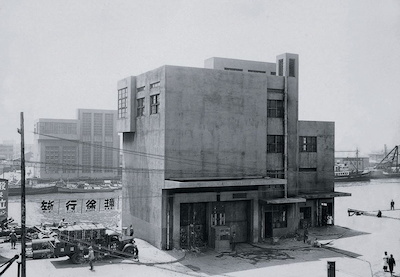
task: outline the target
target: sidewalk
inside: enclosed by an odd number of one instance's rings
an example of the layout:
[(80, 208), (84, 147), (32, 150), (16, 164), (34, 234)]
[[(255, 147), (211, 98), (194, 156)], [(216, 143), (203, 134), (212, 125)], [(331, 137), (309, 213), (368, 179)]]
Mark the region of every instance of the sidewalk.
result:
[[(365, 242), (369, 234), (337, 226), (318, 228), (309, 228), (309, 239), (317, 238), (324, 245), (320, 249), (293, 238), (283, 239), (274, 244), (268, 243), (259, 243), (255, 244), (239, 243), (235, 252), (229, 253), (218, 253), (211, 249), (199, 253), (181, 250), (162, 251), (142, 240), (136, 239), (140, 252), (140, 264), (129, 260), (115, 259), (95, 263), (95, 271), (90, 271), (88, 264), (78, 265), (71, 264), (66, 257), (55, 259), (27, 260), (27, 276), (38, 276), (42, 277), (53, 276), (59, 277), (92, 275), (108, 277), (132, 275), (137, 276), (266, 276), (302, 276), (325, 277), (327, 273), (327, 261), (336, 261), (336, 277), (353, 276), (371, 276), (378, 277), (391, 275), (380, 271), (380, 261), (379, 257), (376, 264), (372, 265), (359, 253), (350, 249), (358, 245), (352, 242), (361, 238)], [(21, 250), (12, 250), (9, 243), (2, 243), (0, 247), (0, 255), (7, 258), (11, 258)], [(2, 276), (16, 276), (17, 266), (15, 262)], [(347, 247), (340, 247), (340, 242), (346, 240)]]

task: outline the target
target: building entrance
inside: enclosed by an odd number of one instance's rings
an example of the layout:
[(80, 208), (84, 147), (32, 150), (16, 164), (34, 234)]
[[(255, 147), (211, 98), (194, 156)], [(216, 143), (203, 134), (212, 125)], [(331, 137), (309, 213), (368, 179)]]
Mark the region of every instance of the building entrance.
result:
[(300, 229), (308, 227), (312, 226), (311, 225), (311, 207), (301, 207), (300, 210), (300, 220), (299, 227)]
[(180, 244), (181, 248), (188, 249), (195, 247), (201, 247), (207, 245), (206, 210), (206, 203), (181, 203), (180, 206)]

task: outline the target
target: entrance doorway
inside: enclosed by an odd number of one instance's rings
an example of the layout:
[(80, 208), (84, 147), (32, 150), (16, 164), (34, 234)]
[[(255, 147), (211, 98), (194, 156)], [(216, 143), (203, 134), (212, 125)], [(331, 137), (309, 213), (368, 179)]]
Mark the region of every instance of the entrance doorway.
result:
[(327, 224), (327, 216), (330, 215), (332, 216), (333, 214), (333, 204), (328, 202), (321, 202), (321, 224), (322, 226), (326, 226)]
[(272, 217), (272, 212), (265, 212), (265, 235), (264, 233), (265, 238), (271, 238), (273, 235), (272, 221), (273, 215)]
[(300, 220), (299, 227), (300, 229), (308, 227), (312, 226), (311, 225), (311, 207), (301, 207), (300, 210)]
[(206, 203), (182, 203), (180, 207), (180, 246), (185, 249), (189, 249), (195, 247), (201, 247), (207, 245), (206, 210)]

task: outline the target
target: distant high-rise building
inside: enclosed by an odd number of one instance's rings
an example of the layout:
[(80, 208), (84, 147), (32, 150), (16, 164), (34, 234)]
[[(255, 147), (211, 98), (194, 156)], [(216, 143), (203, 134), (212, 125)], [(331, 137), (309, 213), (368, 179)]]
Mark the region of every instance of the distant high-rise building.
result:
[(78, 119), (38, 119), (35, 124), (34, 150), (36, 163), (35, 167), (36, 177), (43, 179), (54, 180), (111, 179), (117, 179), (120, 177), (119, 170), (119, 146), (120, 148), (119, 136), (116, 130), (116, 125), (117, 111), (112, 110), (78, 109), (77, 114)]

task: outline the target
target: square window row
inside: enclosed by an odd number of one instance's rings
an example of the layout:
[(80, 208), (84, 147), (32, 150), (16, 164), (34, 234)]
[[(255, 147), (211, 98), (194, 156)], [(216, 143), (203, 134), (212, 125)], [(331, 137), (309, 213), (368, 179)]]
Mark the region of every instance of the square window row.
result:
[[(159, 93), (155, 95), (151, 95), (150, 98), (150, 114), (155, 114), (159, 113), (160, 97)], [(137, 99), (137, 117), (144, 116), (145, 114), (145, 99), (144, 97), (142, 98)]]

